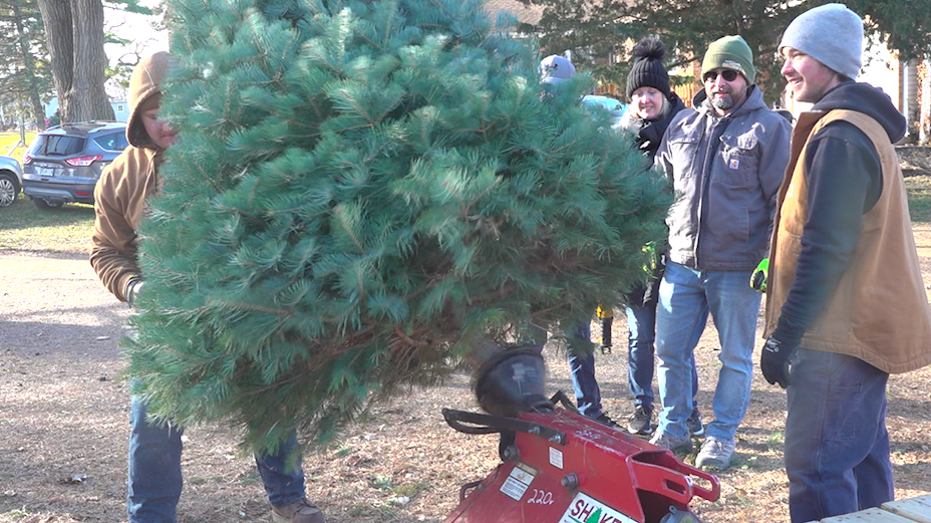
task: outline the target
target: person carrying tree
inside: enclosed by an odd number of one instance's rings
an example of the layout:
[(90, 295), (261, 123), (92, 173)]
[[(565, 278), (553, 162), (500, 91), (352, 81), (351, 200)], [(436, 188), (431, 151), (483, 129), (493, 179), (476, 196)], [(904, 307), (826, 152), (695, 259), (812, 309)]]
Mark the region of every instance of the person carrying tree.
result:
[(797, 101), (814, 103), (812, 110), (800, 114), (792, 136), (792, 157), (780, 191), (770, 257), (761, 370), (767, 381), (787, 389), (788, 409), (785, 431), (785, 463), (789, 484), (790, 521), (800, 523), (877, 507), (894, 498), (889, 436), (885, 422), (888, 374), (906, 372), (931, 364), (931, 318), (910, 221), (905, 184), (893, 145), (905, 135), (906, 121), (883, 92), (867, 84), (854, 82), (861, 66), (863, 23), (859, 15), (841, 4), (827, 4), (807, 11), (789, 23), (778, 47), (784, 62), (781, 71)]
[[(169, 70), (169, 54), (160, 52), (144, 58), (135, 68), (130, 81), (130, 117), (125, 131), (129, 145), (112, 164), (105, 169), (95, 188), (95, 220), (90, 263), (105, 286), (120, 300), (132, 304), (144, 283), (136, 255), (138, 240), (136, 231), (145, 213), (147, 199), (160, 190), (158, 172), (166, 151), (175, 141), (175, 132), (170, 124), (159, 118), (162, 96), (160, 87)], [(181, 470), (182, 430), (167, 424), (152, 423), (147, 418), (146, 404), (138, 395), (131, 398), (131, 429), (128, 458), (129, 465), (127, 511), (130, 523), (174, 523), (183, 482)], [(303, 473), (295, 435), (274, 454), (254, 457), (272, 507), (272, 518), (275, 523), (324, 523), (325, 519), (320, 509), (306, 499)]]

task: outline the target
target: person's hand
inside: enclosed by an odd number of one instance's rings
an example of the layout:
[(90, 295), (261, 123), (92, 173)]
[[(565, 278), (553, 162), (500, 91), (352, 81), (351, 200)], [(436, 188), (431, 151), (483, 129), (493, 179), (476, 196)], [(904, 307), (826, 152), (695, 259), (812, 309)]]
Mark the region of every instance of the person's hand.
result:
[(142, 287), (144, 282), (140, 279), (136, 278), (130, 281), (127, 285), (126, 296), (128, 304), (132, 307), (135, 299)]
[(656, 271), (657, 267), (662, 264), (662, 260), (663, 252), (658, 250), (657, 242), (653, 241), (646, 243), (641, 251), (647, 255), (649, 262), (649, 266), (644, 266), (645, 271), (652, 274)]
[(767, 382), (771, 384), (778, 384), (785, 389), (790, 385), (790, 361), (798, 349), (798, 343), (786, 344), (773, 337), (769, 337), (765, 342), (762, 349), (760, 365), (763, 375)]
[(769, 258), (764, 258), (758, 265), (756, 269), (752, 272), (750, 281), (749, 283), (752, 288), (759, 292), (763, 293), (766, 291), (768, 275)]

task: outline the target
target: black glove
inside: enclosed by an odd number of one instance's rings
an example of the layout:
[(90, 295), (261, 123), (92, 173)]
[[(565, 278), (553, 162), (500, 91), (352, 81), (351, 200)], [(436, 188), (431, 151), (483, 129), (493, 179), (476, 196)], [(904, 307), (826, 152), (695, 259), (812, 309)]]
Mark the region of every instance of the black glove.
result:
[(784, 343), (774, 337), (770, 337), (765, 342), (762, 349), (760, 365), (763, 375), (767, 382), (771, 384), (778, 384), (785, 389), (790, 385), (790, 361), (798, 349), (798, 343)]

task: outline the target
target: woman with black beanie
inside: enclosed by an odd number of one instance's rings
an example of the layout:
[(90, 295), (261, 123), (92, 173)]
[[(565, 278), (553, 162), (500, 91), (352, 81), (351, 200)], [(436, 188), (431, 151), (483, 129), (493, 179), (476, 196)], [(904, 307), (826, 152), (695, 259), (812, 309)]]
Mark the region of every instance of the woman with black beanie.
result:
[[(663, 64), (666, 49), (664, 44), (658, 37), (648, 37), (639, 41), (632, 50), (633, 62), (627, 81), (626, 92), (630, 102), (627, 113), (617, 125), (634, 133), (637, 146), (652, 160), (660, 144), (664, 133), (675, 114), (686, 108), (678, 95), (670, 89), (668, 74)], [(628, 373), (629, 389), (634, 399), (634, 411), (628, 418), (628, 431), (633, 434), (648, 435), (653, 432), (653, 393), (655, 322), (659, 282), (662, 275), (663, 266), (660, 260), (654, 270), (654, 278), (645, 285), (635, 288), (627, 295), (628, 343)], [(702, 435), (704, 430), (694, 397), (697, 393), (697, 373), (692, 357), (693, 411), (688, 421), (690, 432), (697, 436)]]
[(638, 146), (652, 159), (659, 146), (664, 133), (674, 115), (686, 107), (675, 92), (670, 89), (668, 74), (663, 64), (666, 49), (664, 43), (658, 37), (648, 37), (639, 41), (632, 50), (632, 54), (634, 62), (629, 73), (626, 86), (626, 93), (630, 101), (629, 109), (619, 125), (635, 133)]

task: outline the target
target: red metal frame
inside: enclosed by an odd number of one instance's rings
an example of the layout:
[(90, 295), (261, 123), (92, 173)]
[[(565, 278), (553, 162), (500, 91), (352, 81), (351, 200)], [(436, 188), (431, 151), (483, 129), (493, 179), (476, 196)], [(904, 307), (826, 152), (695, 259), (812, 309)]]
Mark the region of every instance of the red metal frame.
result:
[(557, 408), (553, 412), (520, 414), (520, 419), (546, 426), (566, 434), (565, 443), (518, 431), (515, 444), (520, 456), (500, 465), (467, 495), (468, 484), (463, 488), (460, 505), (443, 523), (657, 523), (670, 512), (670, 507), (687, 512), (690, 500), (695, 496), (711, 501), (717, 500), (721, 492), (717, 477), (680, 462), (670, 451), (661, 449), (621, 431), (609, 428), (573, 412)]

